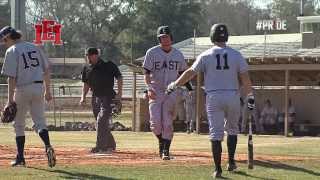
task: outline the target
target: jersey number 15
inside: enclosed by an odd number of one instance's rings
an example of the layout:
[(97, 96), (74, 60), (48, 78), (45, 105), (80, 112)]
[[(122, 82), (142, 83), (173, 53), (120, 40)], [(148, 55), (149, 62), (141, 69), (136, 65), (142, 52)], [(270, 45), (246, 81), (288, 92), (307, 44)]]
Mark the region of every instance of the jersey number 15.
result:
[[(22, 55), (25, 67), (24, 65), (24, 69), (30, 68), (30, 66), (35, 67), (39, 66), (39, 62), (38, 58), (34, 57), (31, 56), (35, 53), (37, 53), (37, 51), (29, 51), (31, 52), (27, 52), (27, 55), (29, 56), (25, 57), (27, 56), (23, 53)], [(28, 59), (26, 58), (28, 57)]]

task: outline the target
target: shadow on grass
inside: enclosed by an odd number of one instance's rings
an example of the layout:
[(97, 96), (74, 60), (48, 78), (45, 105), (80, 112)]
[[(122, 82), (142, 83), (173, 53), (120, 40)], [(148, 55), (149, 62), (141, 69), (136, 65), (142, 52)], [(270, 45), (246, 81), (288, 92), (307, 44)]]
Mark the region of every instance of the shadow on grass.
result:
[(231, 178), (229, 178), (225, 177), (222, 175), (223, 176), (215, 179), (223, 179), (227, 180)]
[(238, 175), (245, 176), (248, 178), (252, 178), (264, 180), (276, 180), (271, 178), (266, 178), (255, 176), (249, 174), (244, 171), (234, 171), (233, 173)]
[[(306, 169), (301, 167), (298, 167), (291, 165), (283, 163), (282, 163), (278, 161), (266, 160), (268, 161), (255, 160), (253, 165), (260, 166), (268, 168), (279, 169), (288, 170), (292, 171), (305, 173), (316, 176), (320, 176), (320, 173), (315, 171)], [(241, 163), (246, 163), (248, 162), (244, 160), (242, 161), (237, 161)]]
[[(60, 178), (67, 179), (87, 179), (104, 180), (120, 180), (117, 178), (110, 177), (98, 175), (85, 173), (81, 172), (72, 172), (64, 170), (56, 169), (48, 169), (36, 167), (29, 167), (27, 168), (38, 170), (44, 171), (52, 173), (56, 173), (61, 174)], [(133, 179), (127, 179), (130, 180), (135, 180)]]

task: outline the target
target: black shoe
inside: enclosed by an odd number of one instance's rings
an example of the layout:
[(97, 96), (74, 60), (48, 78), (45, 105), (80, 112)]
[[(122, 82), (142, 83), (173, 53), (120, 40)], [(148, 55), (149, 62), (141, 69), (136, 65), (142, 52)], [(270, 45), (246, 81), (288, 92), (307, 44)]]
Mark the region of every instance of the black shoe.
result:
[(213, 178), (221, 178), (222, 176), (222, 171), (221, 166), (220, 168), (216, 168), (216, 169), (213, 173), (213, 175), (212, 173)]
[(90, 151), (90, 153), (99, 153), (100, 151), (100, 149), (96, 147), (93, 147)]
[(227, 167), (227, 171), (233, 171), (237, 169), (237, 167), (235, 163), (234, 162), (232, 163), (228, 163)]
[(47, 147), (46, 148), (46, 152), (48, 160), (48, 166), (52, 168), (53, 167), (56, 165), (56, 156), (54, 150), (51, 146)]
[(171, 158), (170, 159), (169, 151), (164, 150), (162, 154), (162, 160), (170, 160)]
[(26, 165), (25, 160), (24, 158), (20, 158), (16, 157), (16, 159), (10, 163), (12, 167), (19, 167), (20, 166), (25, 167), (25, 163)]

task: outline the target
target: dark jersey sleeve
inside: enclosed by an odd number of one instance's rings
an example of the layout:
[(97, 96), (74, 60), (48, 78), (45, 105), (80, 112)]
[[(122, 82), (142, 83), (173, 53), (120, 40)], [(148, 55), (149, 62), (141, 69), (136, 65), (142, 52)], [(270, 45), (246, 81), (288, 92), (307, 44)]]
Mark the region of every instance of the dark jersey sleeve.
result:
[(190, 81), (186, 83), (185, 86), (188, 90), (188, 91), (192, 91), (193, 89)]
[(88, 83), (87, 67), (85, 65), (82, 70), (81, 75), (82, 82), (87, 83)]
[(119, 69), (116, 64), (115, 64), (112, 62), (110, 62), (112, 65), (113, 74), (116, 79), (118, 79), (122, 77), (122, 75)]

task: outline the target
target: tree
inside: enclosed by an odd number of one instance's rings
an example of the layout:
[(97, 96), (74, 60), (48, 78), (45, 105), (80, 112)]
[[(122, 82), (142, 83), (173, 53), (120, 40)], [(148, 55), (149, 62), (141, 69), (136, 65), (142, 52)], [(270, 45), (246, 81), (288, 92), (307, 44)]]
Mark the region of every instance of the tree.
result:
[[(10, 25), (10, 7), (7, 1), (3, 1), (2, 3), (0, 0), (0, 29), (4, 27), (5, 26)], [(4, 47), (0, 45), (0, 57), (4, 57), (5, 52), (5, 48)]]
[[(72, 57), (79, 57), (83, 56), (84, 49), (89, 46), (94, 46), (100, 48), (102, 52), (102, 56), (108, 60), (114, 61), (117, 63), (124, 57), (119, 47), (116, 42), (118, 37), (128, 26), (132, 11), (131, 12), (132, 0), (94, 0), (90, 1), (84, 0), (80, 0), (76, 1), (72, 0), (33, 0), (32, 3), (28, 9), (28, 16), (31, 24), (37, 23), (43, 18), (48, 18), (56, 20), (59, 23), (63, 25), (63, 40), (68, 42), (66, 47)], [(51, 54), (55, 56), (63, 56), (62, 48), (51, 48)]]
[(212, 25), (216, 23), (223, 23), (227, 25), (229, 30), (230, 34), (235, 35), (241, 35), (256, 34), (256, 21), (265, 17), (268, 16), (268, 11), (255, 8), (253, 5), (253, 0), (241, 0), (243, 1), (235, 0), (227, 0), (229, 1), (221, 0), (201, 0), (202, 8), (205, 13), (205, 18), (204, 16), (205, 21), (202, 21), (201, 26), (201, 30), (202, 28), (201, 34), (207, 35), (209, 34), (209, 30)]
[[(288, 20), (287, 21), (288, 32), (300, 32), (299, 27), (300, 27), (299, 22), (297, 18), (300, 14), (300, 4), (301, 0), (273, 0), (273, 1), (270, 7), (272, 16), (275, 17)], [(303, 10), (304, 12), (303, 14), (306, 16), (316, 15), (316, 7), (315, 9), (316, 1), (314, 0), (303, 0), (304, 4)]]
[(152, 46), (157, 44), (156, 31), (158, 26), (165, 25), (169, 26), (173, 34), (173, 38), (175, 42), (181, 41), (193, 36), (193, 30), (198, 27), (198, 22), (202, 19), (201, 12), (201, 6), (199, 1), (187, 0), (136, 0), (134, 4), (134, 8), (135, 14), (133, 21), (131, 21), (131, 29), (124, 36), (128, 37), (127, 41), (124, 46), (130, 47), (131, 40), (130, 37), (133, 37), (132, 41), (134, 49), (134, 57), (143, 56), (146, 50)]
[(1, 2), (0, 0), (0, 28), (1, 28), (7, 25), (10, 25), (10, 7), (8, 2), (6, 1)]

